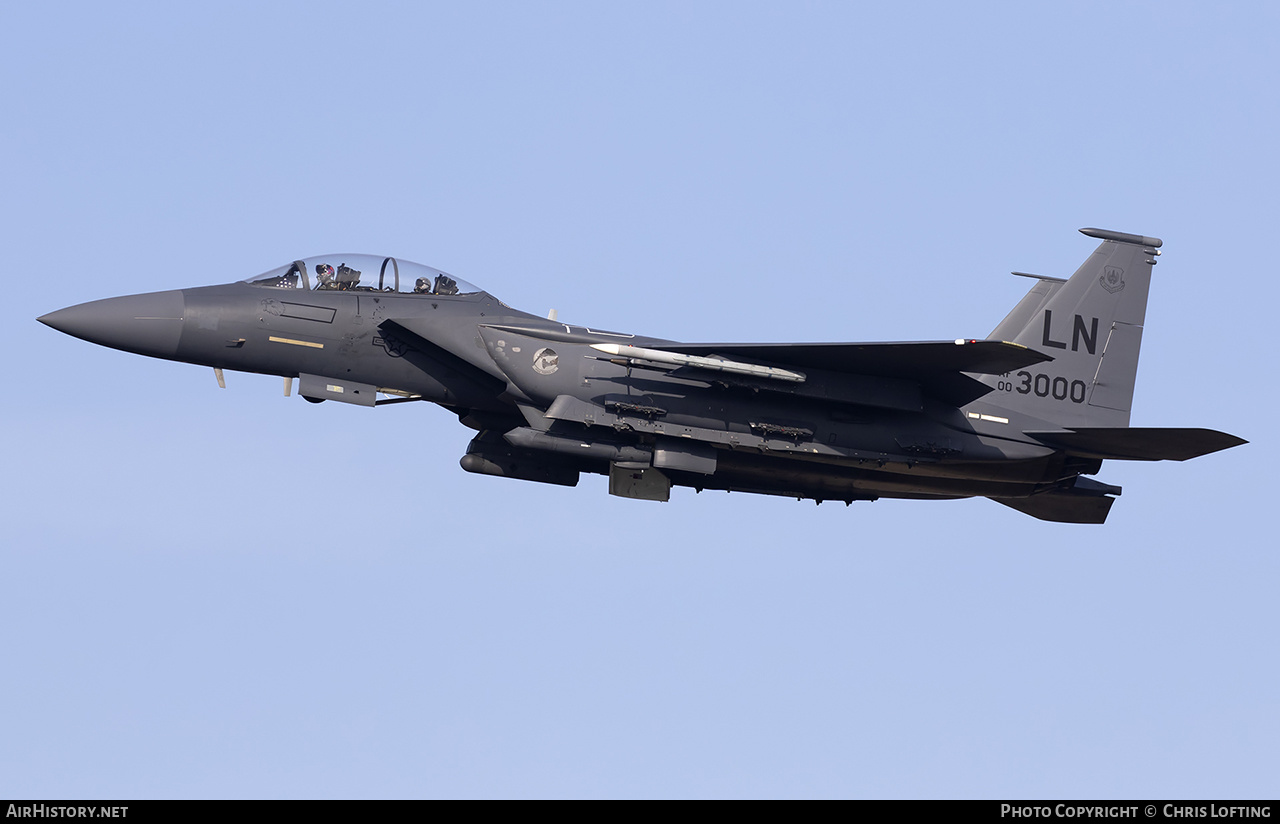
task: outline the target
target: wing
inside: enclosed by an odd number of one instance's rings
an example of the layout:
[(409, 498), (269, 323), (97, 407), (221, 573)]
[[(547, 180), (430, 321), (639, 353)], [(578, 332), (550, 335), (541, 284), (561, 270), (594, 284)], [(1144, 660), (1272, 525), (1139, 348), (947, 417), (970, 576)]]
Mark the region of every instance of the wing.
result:
[[(989, 393), (991, 388), (966, 374), (1001, 374), (1053, 359), (1052, 357), (1019, 344), (995, 340), (960, 340), (936, 342), (804, 343), (682, 343), (650, 338), (633, 338), (558, 325), (524, 322), (517, 324), (485, 324), (487, 328), (569, 343), (581, 343), (620, 357), (653, 360), (692, 371), (709, 370), (759, 377), (762, 384), (777, 384), (820, 373), (836, 379), (827, 384), (854, 383), (862, 387), (868, 380), (886, 379), (948, 403), (959, 406)], [(661, 357), (665, 354), (720, 361), (716, 363), (699, 363)], [(770, 370), (798, 370), (802, 375), (770, 374)], [(898, 402), (886, 402), (896, 408)]]
[(717, 357), (806, 370), (817, 370), (863, 376), (902, 379), (917, 382), (925, 394), (956, 405), (962, 405), (989, 392), (991, 388), (963, 373), (1001, 374), (1053, 359), (1047, 355), (1019, 344), (990, 340), (957, 340), (944, 342), (747, 344), (733, 343), (650, 345), (655, 349), (680, 354)]
[(1019, 344), (988, 340), (959, 340), (942, 342), (741, 344), (729, 343), (701, 344), (664, 344), (650, 347), (676, 353), (763, 361), (789, 366), (885, 377), (915, 378), (945, 372), (956, 373), (999, 374), (1053, 359), (1046, 355)]

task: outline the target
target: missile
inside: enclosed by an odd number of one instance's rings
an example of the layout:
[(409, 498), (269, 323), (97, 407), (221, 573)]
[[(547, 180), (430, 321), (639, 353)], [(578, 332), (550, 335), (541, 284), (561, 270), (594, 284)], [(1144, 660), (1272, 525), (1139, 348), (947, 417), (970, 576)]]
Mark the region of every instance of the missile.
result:
[(711, 357), (689, 355), (648, 348), (616, 344), (591, 344), (591, 348), (609, 355), (622, 358), (676, 366), (681, 366), (798, 383), (805, 382), (806, 376), (802, 373), (778, 368)]

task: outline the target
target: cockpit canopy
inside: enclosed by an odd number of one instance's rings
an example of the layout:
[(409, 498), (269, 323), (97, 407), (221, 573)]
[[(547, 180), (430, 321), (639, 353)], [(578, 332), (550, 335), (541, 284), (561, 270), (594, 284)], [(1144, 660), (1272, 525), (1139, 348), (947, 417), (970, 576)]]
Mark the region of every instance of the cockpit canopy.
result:
[(444, 296), (472, 294), (481, 291), (478, 287), (428, 266), (395, 258), (360, 254), (330, 254), (301, 259), (243, 281), (253, 286), (328, 291), (381, 292)]

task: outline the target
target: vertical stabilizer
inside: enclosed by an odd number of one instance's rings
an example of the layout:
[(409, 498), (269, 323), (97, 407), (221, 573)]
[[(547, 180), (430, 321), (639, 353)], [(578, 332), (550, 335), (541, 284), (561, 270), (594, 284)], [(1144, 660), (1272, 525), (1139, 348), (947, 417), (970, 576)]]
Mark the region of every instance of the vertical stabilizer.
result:
[(988, 337), (988, 340), (1011, 341), (1018, 336), (1031, 320), (1057, 292), (1066, 281), (1065, 279), (1034, 275), (1014, 271), (1016, 276), (1033, 278), (1037, 281), (1024, 297)]
[[(1123, 427), (1129, 422), (1152, 268), (1162, 243), (1158, 238), (1087, 228), (1079, 231), (1103, 241), (1065, 284), (1043, 278), (992, 334), (1053, 356), (1054, 360), (1006, 376), (992, 377), (985, 382), (1003, 388), (983, 400), (1064, 426)], [(1014, 326), (1025, 320), (1018, 332), (1009, 338)]]

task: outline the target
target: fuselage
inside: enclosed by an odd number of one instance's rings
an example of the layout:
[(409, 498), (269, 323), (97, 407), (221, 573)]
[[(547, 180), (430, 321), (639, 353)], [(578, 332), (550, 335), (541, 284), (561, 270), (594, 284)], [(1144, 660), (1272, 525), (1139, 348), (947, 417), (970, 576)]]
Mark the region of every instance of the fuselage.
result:
[[(514, 310), (484, 291), (447, 295), (370, 290), (320, 290), (239, 282), (96, 301), (50, 314), (41, 320), (80, 338), (140, 354), (222, 369), (364, 387), (363, 401), (372, 406), (378, 396), (428, 401), (447, 407), (475, 429), (511, 430), (527, 426), (528, 410), (553, 411), (564, 425), (608, 427), (608, 443), (645, 448), (669, 439), (716, 459), (714, 474), (667, 468), (674, 485), (848, 501), (881, 497), (938, 498), (980, 495), (1024, 495), (1061, 475), (1063, 458), (1042, 445), (981, 431), (958, 408), (939, 405), (908, 391), (880, 392), (869, 406), (838, 376), (810, 372), (803, 387), (689, 370), (644, 367), (603, 353), (592, 345), (661, 346), (672, 341), (577, 327)], [(610, 460), (576, 456), (570, 451), (549, 451), (548, 460), (565, 469), (609, 474)], [(356, 401), (349, 390), (310, 399)], [(572, 398), (581, 406), (559, 404), (561, 398)]]
[(117, 349), (215, 368), (248, 372), (283, 376), (305, 399), (363, 405), (424, 401), (441, 405), (477, 432), (460, 463), (468, 472), (572, 486), (584, 472), (608, 475), (612, 495), (666, 501), (673, 485), (827, 500), (986, 497), (1040, 519), (1076, 523), (1103, 523), (1119, 488), (1084, 477), (1098, 472), (1103, 460), (1183, 460), (1241, 444), (1235, 436), (1206, 429), (1130, 429), (1128, 424), (1151, 273), (1160, 239), (1096, 229), (1080, 230), (1102, 242), (1071, 279), (1037, 276), (1030, 291), (988, 338), (906, 343), (685, 343), (577, 326), (511, 309), (489, 293), (437, 269), (388, 257), (334, 255), (303, 259), (237, 283), (112, 298), (62, 309), (39, 319), (62, 332)]

